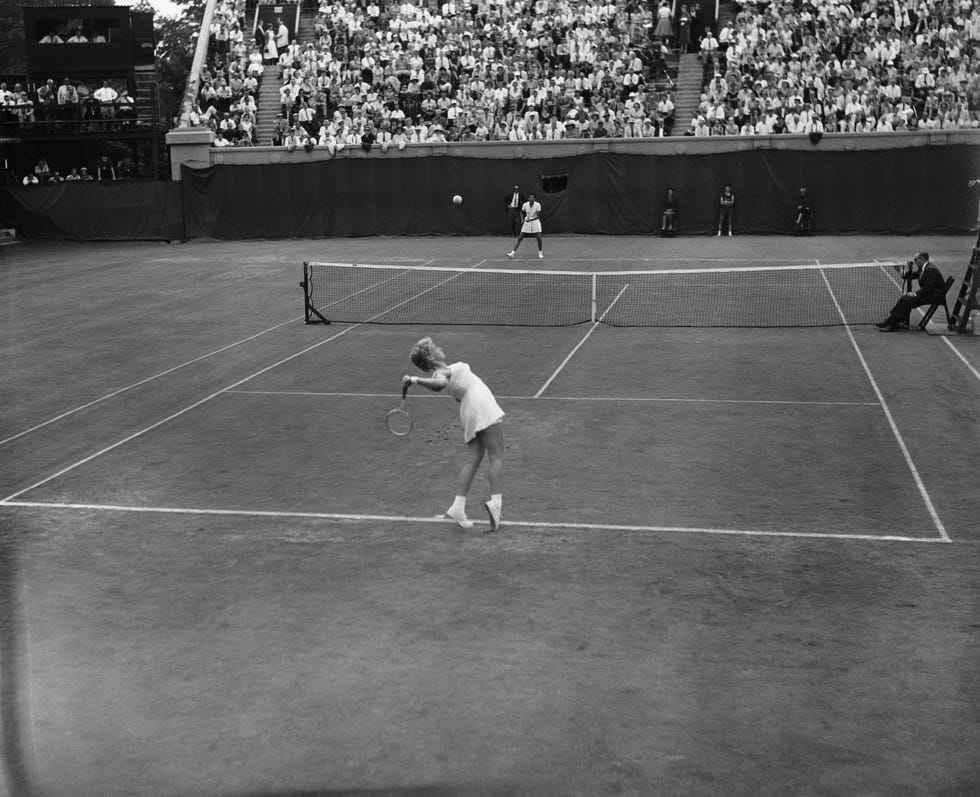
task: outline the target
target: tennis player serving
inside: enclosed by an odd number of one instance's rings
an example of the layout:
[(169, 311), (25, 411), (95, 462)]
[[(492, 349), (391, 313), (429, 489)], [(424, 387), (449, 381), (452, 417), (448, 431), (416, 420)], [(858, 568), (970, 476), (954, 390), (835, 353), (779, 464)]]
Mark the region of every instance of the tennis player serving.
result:
[(466, 515), (466, 497), (485, 454), (489, 461), (488, 469), (491, 497), (485, 504), (493, 532), (500, 527), (502, 508), (502, 491), (501, 487), (504, 445), (502, 422), (504, 414), (486, 384), (471, 371), (468, 364), (460, 362), (448, 364), (444, 353), (428, 336), (414, 344), (410, 357), (413, 364), (428, 375), (424, 377), (404, 375), (403, 386), (420, 385), (434, 392), (446, 391), (460, 404), (460, 418), (463, 426), (467, 457), (458, 475), (454, 502), (445, 514), (454, 520), (463, 528), (472, 528), (473, 524)]

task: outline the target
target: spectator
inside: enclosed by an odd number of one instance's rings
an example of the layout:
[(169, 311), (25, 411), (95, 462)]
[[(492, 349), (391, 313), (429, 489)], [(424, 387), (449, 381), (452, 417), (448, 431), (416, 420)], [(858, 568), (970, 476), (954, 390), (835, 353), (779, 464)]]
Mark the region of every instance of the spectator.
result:
[(56, 117), (58, 98), (57, 100), (57, 88), (55, 87), (53, 79), (47, 79), (44, 85), (39, 88), (37, 92), (38, 100), (45, 122), (51, 122), (55, 121)]
[(119, 180), (127, 180), (133, 178), (135, 170), (132, 159), (127, 155), (120, 159), (117, 165), (117, 174)]
[(79, 100), (77, 88), (72, 84), (70, 80), (66, 77), (57, 92), (57, 100), (59, 115), (62, 121), (68, 121), (80, 119), (78, 106)]
[(116, 115), (116, 111), (115, 104), (120, 94), (110, 85), (109, 80), (103, 80), (101, 87), (94, 92), (94, 98), (99, 104), (98, 108), (101, 118), (110, 119), (114, 119)]
[(102, 183), (116, 181), (116, 173), (115, 168), (107, 155), (102, 155), (99, 160), (96, 167), (96, 179)]
[(130, 96), (127, 89), (122, 88), (116, 100), (116, 117), (126, 126), (130, 126), (134, 124), (136, 119), (135, 103), (134, 99)]
[(682, 4), (680, 10), (678, 17), (678, 23), (677, 48), (681, 54), (685, 54), (691, 51), (692, 39), (691, 18), (687, 4)]
[(280, 17), (277, 21), (277, 26), (275, 43), (277, 48), (280, 52), (286, 49), (290, 42), (290, 37), (288, 28)]
[(674, 32), (671, 21), (673, 16), (671, 10), (669, 0), (661, 0), (657, 12), (657, 21), (656, 26), (653, 32), (653, 37), (668, 43), (673, 39)]
[(52, 174), (50, 167), (45, 158), (42, 155), (34, 168), (34, 173), (38, 180), (38, 182), (46, 182), (51, 178)]

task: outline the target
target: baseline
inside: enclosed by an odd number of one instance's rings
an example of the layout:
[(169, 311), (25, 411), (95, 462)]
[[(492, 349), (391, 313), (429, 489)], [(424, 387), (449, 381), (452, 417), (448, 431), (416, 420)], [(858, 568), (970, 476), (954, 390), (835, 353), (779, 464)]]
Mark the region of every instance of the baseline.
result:
[[(428, 524), (433, 523), (456, 526), (456, 521), (441, 515), (431, 517), (366, 514), (329, 513), (262, 510), (212, 509), (173, 507), (146, 507), (105, 504), (54, 502), (39, 502), (10, 499), (2, 499), (0, 503), (2, 507), (175, 515), (216, 516), (319, 520), (352, 523), (367, 523)], [(540, 529), (680, 534), (755, 537), (845, 540), (873, 542), (932, 543), (948, 543), (952, 540), (933, 537), (917, 537), (898, 535), (886, 535), (754, 530), (750, 529), (725, 529), (673, 526), (650, 526), (572, 522), (535, 521), (506, 518), (502, 523), (509, 527)]]

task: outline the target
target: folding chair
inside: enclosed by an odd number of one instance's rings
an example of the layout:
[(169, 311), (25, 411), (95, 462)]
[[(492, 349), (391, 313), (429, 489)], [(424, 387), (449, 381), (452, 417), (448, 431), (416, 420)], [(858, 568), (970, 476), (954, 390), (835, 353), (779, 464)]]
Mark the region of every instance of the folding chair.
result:
[(924, 330), (939, 306), (943, 307), (946, 317), (947, 326), (951, 325), (951, 319), (946, 299), (948, 293), (955, 281), (955, 277), (949, 275), (946, 279), (942, 298), (932, 304), (927, 311), (918, 325), (919, 330)]

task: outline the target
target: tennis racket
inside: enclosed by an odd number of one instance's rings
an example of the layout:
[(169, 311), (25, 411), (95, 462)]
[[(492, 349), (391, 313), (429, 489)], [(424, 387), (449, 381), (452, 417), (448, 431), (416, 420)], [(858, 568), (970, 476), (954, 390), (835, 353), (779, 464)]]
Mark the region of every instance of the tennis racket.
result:
[(411, 416), (405, 408), (408, 384), (404, 384), (402, 388), (402, 396), (400, 406), (391, 410), (386, 414), (385, 421), (388, 431), (394, 435), (400, 437), (406, 436), (411, 432), (413, 425), (413, 420)]

